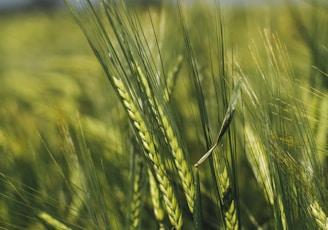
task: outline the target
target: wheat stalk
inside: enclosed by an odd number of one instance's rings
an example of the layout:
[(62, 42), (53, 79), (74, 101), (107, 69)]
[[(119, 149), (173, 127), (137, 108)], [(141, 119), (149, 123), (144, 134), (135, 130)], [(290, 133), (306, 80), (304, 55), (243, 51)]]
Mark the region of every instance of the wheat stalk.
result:
[[(91, 3), (87, 1), (80, 1), (78, 2), (67, 0), (66, 1), (73, 14), (79, 22), (87, 37), (92, 48), (103, 66), (107, 76), (119, 97), (127, 113), (138, 139), (139, 144), (143, 147), (144, 153), (159, 185), (159, 188), (163, 195), (166, 210), (168, 214), (171, 224), (179, 230), (182, 226), (182, 214), (171, 184), (170, 184), (164, 164), (155, 146), (156, 140), (156, 135), (152, 135), (154, 130), (148, 122), (147, 118), (143, 117), (141, 106), (138, 103), (138, 99), (132, 96), (133, 93), (137, 93), (137, 96), (140, 96), (138, 89), (134, 89), (127, 78), (127, 71), (122, 65), (122, 61), (114, 47), (113, 43), (109, 38), (99, 18), (95, 13)], [(127, 41), (133, 43), (132, 35), (130, 37), (123, 19), (113, 2), (104, 2), (105, 9), (109, 20), (117, 37), (117, 39), (124, 55), (132, 73), (133, 71), (134, 57), (130, 45)]]
[(129, 214), (127, 220), (127, 224), (126, 229), (138, 229), (140, 224), (140, 217), (143, 200), (143, 186), (144, 169), (144, 165), (142, 160), (138, 154), (134, 154), (134, 159), (132, 173), (131, 172), (132, 180), (132, 196), (130, 202), (129, 200), (128, 209)]
[(139, 66), (137, 66), (137, 71), (140, 78), (140, 81), (144, 87), (147, 98), (151, 106), (161, 130), (165, 137), (165, 141), (169, 144), (176, 168), (185, 193), (189, 210), (193, 213), (194, 202), (195, 194), (193, 175), (191, 170), (186, 159), (185, 160), (185, 155), (182, 149), (182, 145), (177, 133), (174, 129), (173, 121), (169, 117), (167, 114), (168, 111), (164, 108), (163, 101), (156, 100), (151, 91), (151, 86), (150, 88), (149, 82)]
[(159, 229), (164, 229), (164, 223), (163, 225), (164, 215), (164, 210), (162, 206), (160, 194), (160, 192), (158, 188), (158, 186), (154, 177), (151, 171), (149, 169), (148, 171), (149, 180), (150, 190), (151, 199), (152, 201), (154, 214), (156, 219), (159, 224)]
[(126, 89), (122, 80), (113, 76), (112, 78), (118, 93), (126, 110), (136, 132), (143, 147), (146, 158), (150, 161), (150, 165), (154, 172), (161, 192), (162, 192), (166, 209), (171, 223), (176, 229), (181, 229), (183, 221), (182, 218), (182, 214), (171, 184), (169, 182), (165, 168), (164, 164), (162, 161), (161, 157), (157, 151), (151, 137), (150, 136), (150, 132), (147, 128), (146, 124), (130, 95)]

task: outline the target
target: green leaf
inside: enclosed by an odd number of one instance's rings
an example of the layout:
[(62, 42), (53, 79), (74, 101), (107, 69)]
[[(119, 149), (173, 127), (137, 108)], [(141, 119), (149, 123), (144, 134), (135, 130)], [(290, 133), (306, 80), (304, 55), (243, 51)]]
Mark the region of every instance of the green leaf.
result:
[(236, 85), (232, 94), (227, 111), (223, 120), (219, 133), (216, 143), (206, 152), (194, 166), (196, 168), (208, 158), (213, 151), (217, 146), (221, 139), (228, 129), (232, 120), (235, 110), (239, 93), (240, 88), (241, 84), (240, 80), (239, 80)]

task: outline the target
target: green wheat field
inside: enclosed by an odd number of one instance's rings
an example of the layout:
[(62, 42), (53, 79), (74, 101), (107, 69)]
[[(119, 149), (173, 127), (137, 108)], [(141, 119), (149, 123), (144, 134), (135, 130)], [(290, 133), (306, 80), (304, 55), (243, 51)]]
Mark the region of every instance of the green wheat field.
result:
[(86, 0), (66, 0), (67, 9), (2, 13), (0, 19), (0, 229), (162, 229), (228, 229), (328, 229), (328, 3), (324, 0), (231, 6), (217, 2), (188, 4), (176, 2), (151, 5), (125, 4), (119, 1), (105, 0), (93, 6)]

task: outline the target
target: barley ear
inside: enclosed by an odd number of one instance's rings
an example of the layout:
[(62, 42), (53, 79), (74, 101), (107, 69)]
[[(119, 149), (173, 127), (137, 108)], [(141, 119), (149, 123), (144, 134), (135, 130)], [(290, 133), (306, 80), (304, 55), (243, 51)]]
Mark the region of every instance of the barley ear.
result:
[(143, 202), (144, 190), (143, 186), (144, 178), (145, 174), (144, 163), (141, 157), (138, 153), (134, 153), (133, 155), (133, 159), (131, 175), (131, 182), (132, 188), (131, 193), (131, 197), (129, 200), (128, 207), (128, 212), (126, 224), (126, 229), (139, 229), (140, 223), (141, 214), (141, 210)]
[(65, 121), (59, 124), (59, 130), (62, 141), (63, 150), (65, 151), (65, 156), (68, 163), (69, 169), (69, 181), (72, 186), (73, 195), (71, 203), (69, 208), (69, 212), (67, 218), (70, 222), (74, 222), (79, 213), (82, 209), (86, 199), (87, 199), (86, 195), (86, 191), (88, 190), (87, 186), (87, 182), (84, 171), (79, 161), (75, 146), (72, 139), (69, 129), (68, 125)]
[(162, 122), (165, 132), (166, 138), (170, 146), (175, 165), (177, 169), (180, 180), (185, 194), (189, 210), (193, 213), (195, 194), (193, 175), (191, 170), (186, 159), (185, 160), (185, 155), (182, 149), (182, 145), (174, 131), (167, 116), (165, 114), (162, 107), (159, 107), (158, 109)]
[(177, 78), (179, 73), (182, 68), (183, 61), (184, 59), (182, 55), (179, 55), (177, 59), (177, 62), (173, 69), (168, 73), (166, 81), (166, 90), (164, 94), (165, 101), (168, 102), (173, 91), (176, 81)]
[(317, 201), (314, 201), (310, 206), (310, 213), (312, 213), (313, 217), (314, 217), (318, 227), (318, 229), (323, 230), (327, 230), (328, 228), (328, 218), (326, 214), (321, 207)]
[(44, 221), (47, 225), (51, 226), (53, 229), (58, 230), (72, 230), (71, 228), (67, 227), (67, 226), (56, 219), (54, 218), (50, 215), (45, 212), (41, 212), (37, 214), (38, 218), (39, 218)]
[(155, 165), (154, 166), (154, 171), (159, 173), (156, 173), (156, 178), (159, 184), (160, 191), (162, 192), (165, 205), (165, 207), (168, 213), (169, 219), (174, 228), (174, 229), (179, 230), (181, 229), (183, 224), (182, 213), (172, 187), (169, 182), (168, 177), (164, 174), (163, 174), (162, 170)]
[(156, 219), (159, 224), (159, 229), (165, 229), (163, 223), (165, 212), (162, 206), (161, 198), (159, 189), (155, 179), (151, 171), (148, 168), (148, 173), (150, 189), (151, 200), (152, 200), (154, 214)]
[(155, 147), (154, 140), (150, 137), (151, 129), (147, 127), (146, 121), (141, 117), (140, 111), (127, 90), (122, 80), (113, 76), (113, 81), (121, 99), (124, 106), (126, 110), (136, 133), (138, 137), (138, 140), (144, 150), (145, 156), (149, 163), (149, 167), (153, 170), (156, 179), (159, 185), (159, 188), (163, 196), (165, 207), (169, 217), (171, 224), (177, 229), (181, 229), (183, 224), (182, 213), (180, 208), (175, 194), (173, 188), (168, 179), (167, 173), (165, 169), (165, 165)]
[(224, 218), (226, 229), (233, 230), (237, 230), (239, 226), (238, 220), (237, 211), (235, 204), (235, 201), (232, 192), (232, 187), (226, 167), (224, 167), (223, 171), (218, 178), (219, 178), (219, 190), (221, 201), (221, 202), (223, 209)]
[(169, 119), (168, 111), (166, 109), (163, 103), (163, 100), (155, 100), (150, 87), (149, 82), (139, 66), (136, 66), (137, 70), (140, 81), (143, 85), (143, 87), (149, 102), (152, 108), (153, 113), (155, 114), (156, 120), (165, 138), (165, 140), (169, 146), (173, 157), (175, 166), (176, 166), (181, 183), (186, 197), (189, 210), (193, 213), (194, 202), (195, 192), (194, 188), (193, 175), (184, 154), (181, 141), (178, 137), (178, 132), (172, 127), (175, 127), (172, 119)]

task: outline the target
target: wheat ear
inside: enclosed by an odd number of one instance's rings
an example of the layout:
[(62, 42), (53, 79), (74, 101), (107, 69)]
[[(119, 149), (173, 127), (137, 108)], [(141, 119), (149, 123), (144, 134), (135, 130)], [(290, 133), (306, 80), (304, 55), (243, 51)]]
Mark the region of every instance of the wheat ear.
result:
[(172, 186), (169, 182), (165, 168), (160, 155), (158, 153), (155, 148), (154, 142), (150, 136), (150, 131), (151, 130), (147, 129), (146, 123), (142, 117), (136, 105), (131, 96), (128, 92), (122, 80), (116, 77), (112, 77), (114, 84), (121, 99), (136, 132), (138, 139), (143, 147), (146, 158), (148, 159), (153, 170), (158, 183), (159, 183), (159, 188), (162, 193), (165, 205), (166, 210), (168, 214), (171, 224), (177, 229), (181, 229), (183, 222), (182, 217), (182, 213), (173, 190)]
[(37, 216), (46, 223), (53, 228), (57, 230), (73, 230), (62, 223), (45, 212), (39, 212)]
[(140, 217), (143, 200), (143, 194), (144, 190), (142, 184), (143, 186), (143, 179), (145, 172), (144, 167), (144, 163), (140, 157), (139, 154), (134, 154), (134, 158), (132, 173), (131, 172), (132, 178), (132, 195), (128, 205), (129, 206), (128, 210), (129, 212), (127, 220), (127, 224), (126, 229), (139, 229), (140, 221)]
[(164, 226), (163, 222), (164, 218), (164, 212), (161, 201), (160, 192), (158, 186), (154, 177), (151, 171), (149, 170), (148, 169), (149, 180), (151, 199), (153, 204), (153, 208), (154, 214), (156, 219), (159, 224), (159, 229), (165, 229)]
[(219, 184), (220, 188), (219, 191), (224, 214), (224, 217), (226, 229), (231, 230), (237, 230), (239, 226), (238, 220), (237, 211), (235, 204), (235, 202), (231, 193), (232, 193), (232, 189), (231, 184), (228, 173), (226, 167), (224, 167), (223, 171), (218, 178), (219, 178)]
[(182, 146), (181, 141), (177, 138), (177, 134), (173, 128), (172, 120), (168, 119), (163, 103), (161, 101), (155, 100), (152, 94), (151, 89), (149, 82), (139, 66), (137, 68), (138, 74), (149, 102), (155, 115), (156, 119), (165, 138), (165, 141), (169, 144), (174, 161), (186, 198), (189, 209), (193, 214), (194, 201), (195, 195), (195, 191), (192, 171), (188, 165), (188, 164), (181, 146)]
[(182, 67), (183, 61), (184, 59), (182, 55), (179, 55), (177, 59), (177, 63), (176, 64), (170, 72), (168, 73), (166, 81), (166, 90), (164, 93), (164, 98), (167, 103), (169, 100), (175, 85), (176, 80), (179, 73)]
[(166, 134), (167, 140), (170, 146), (174, 160), (175, 165), (177, 169), (181, 182), (186, 198), (189, 209), (193, 214), (194, 201), (195, 197), (195, 191), (193, 177), (190, 167), (188, 165), (187, 161), (177, 138), (174, 134), (173, 128), (169, 125), (169, 121), (165, 115), (163, 110), (159, 106), (159, 112), (160, 116), (162, 119), (164, 129)]
[(65, 153), (66, 159), (69, 164), (69, 170), (70, 174), (69, 176), (69, 180), (71, 184), (74, 195), (71, 203), (69, 208), (69, 212), (67, 218), (70, 222), (74, 222), (79, 213), (82, 209), (85, 202), (87, 198), (86, 196), (86, 192), (88, 189), (85, 174), (82, 168), (77, 155), (76, 149), (71, 136), (68, 125), (65, 121), (59, 125), (59, 131), (62, 138), (63, 146)]
[(310, 211), (314, 217), (319, 229), (322, 230), (327, 230), (328, 228), (328, 219), (325, 212), (323, 210), (317, 201), (314, 201), (310, 206)]

